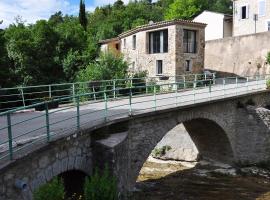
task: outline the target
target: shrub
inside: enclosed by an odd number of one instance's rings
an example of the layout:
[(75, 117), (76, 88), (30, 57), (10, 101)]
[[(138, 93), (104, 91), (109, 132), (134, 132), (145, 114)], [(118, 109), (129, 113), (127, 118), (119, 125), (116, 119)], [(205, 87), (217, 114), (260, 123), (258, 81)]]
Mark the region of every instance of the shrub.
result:
[(267, 89), (270, 89), (270, 79), (269, 80), (268, 79), (266, 83)]
[(114, 177), (110, 176), (108, 167), (106, 167), (103, 173), (99, 173), (98, 169), (96, 169), (94, 175), (89, 178), (86, 179), (84, 187), (84, 199), (87, 200), (117, 200), (117, 185), (116, 180)]
[(36, 190), (34, 191), (33, 195), (33, 199), (36, 200), (64, 200), (65, 194), (65, 190), (64, 185), (62, 180), (58, 178), (54, 178), (52, 181), (42, 186)]
[(160, 148), (155, 148), (152, 153), (152, 156), (155, 157), (160, 157), (165, 155), (167, 151), (171, 150), (172, 149), (171, 146), (166, 145)]

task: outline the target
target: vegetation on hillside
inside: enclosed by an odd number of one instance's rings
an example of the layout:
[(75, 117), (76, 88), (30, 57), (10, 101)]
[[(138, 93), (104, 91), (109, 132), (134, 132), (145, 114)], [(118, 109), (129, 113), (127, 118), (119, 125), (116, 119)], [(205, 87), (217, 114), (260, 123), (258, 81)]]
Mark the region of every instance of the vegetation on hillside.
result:
[(151, 21), (157, 22), (166, 19), (172, 19), (177, 18), (190, 19), (198, 14), (205, 9), (228, 13), (232, 12), (230, 0), (209, 0), (205, 1), (197, 0), (160, 0), (153, 4), (151, 0), (131, 1), (125, 5), (122, 0), (118, 0), (112, 5), (108, 5), (96, 8), (94, 12), (85, 12), (85, 2), (81, 0), (78, 9), (80, 8), (79, 16), (64, 16), (60, 11), (54, 14), (47, 20), (40, 20), (33, 24), (28, 25), (18, 16), (16, 22), (4, 30), (0, 30), (0, 87), (9, 87), (23, 85), (41, 84), (58, 83), (70, 81), (75, 81), (78, 75), (91, 66), (96, 65), (99, 49), (98, 41), (104, 39), (114, 37), (121, 33), (137, 26), (145, 24)]

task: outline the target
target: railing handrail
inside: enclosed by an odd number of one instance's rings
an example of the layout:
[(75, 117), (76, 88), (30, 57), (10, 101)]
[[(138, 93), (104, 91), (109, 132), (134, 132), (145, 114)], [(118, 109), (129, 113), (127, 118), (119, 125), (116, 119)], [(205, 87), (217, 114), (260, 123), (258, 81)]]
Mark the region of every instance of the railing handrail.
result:
[[(247, 77), (243, 77), (244, 82), (239, 82), (239, 77), (234, 77), (236, 83), (231, 83), (231, 81), (226, 85), (230, 87), (225, 88), (226, 82), (226, 78), (221, 78), (222, 83), (212, 87), (212, 85), (216, 79), (193, 80), (184, 82), (175, 80), (174, 82), (159, 84), (152, 83), (144, 86), (129, 85), (127, 88), (117, 88), (80, 94), (70, 95), (70, 96), (53, 99), (23, 107), (21, 107), (0, 113), (1, 117), (6, 116), (7, 123), (4, 127), (0, 127), (0, 131), (7, 130), (7, 135), (0, 141), (0, 145), (5, 144), (8, 148), (7, 156), (8, 154), (12, 161), (14, 154), (13, 140), (26, 136), (41, 129), (46, 129), (45, 134), (48, 142), (50, 141), (52, 136), (62, 131), (62, 128), (54, 133), (51, 132), (51, 126), (61, 123), (68, 120), (75, 119), (76, 121), (76, 128), (73, 123), (71, 127), (80, 130), (82, 126), (81, 117), (87, 115), (87, 113), (80, 112), (80, 108), (85, 104), (80, 105), (80, 100), (86, 97), (90, 97), (94, 95), (101, 95), (102, 99), (98, 102), (94, 101), (87, 101), (86, 105), (93, 105), (93, 109), (96, 103), (104, 103), (104, 107), (99, 107), (96, 109), (88, 111), (88, 113), (98, 113), (94, 121), (101, 120), (105, 120), (105, 123), (112, 116), (121, 114), (123, 113), (107, 113), (115, 108), (128, 109), (124, 114), (132, 115), (135, 111), (132, 107), (137, 104), (147, 102), (146, 106), (140, 109), (153, 109), (156, 111), (159, 107), (161, 110), (163, 106), (171, 106), (169, 105), (179, 106), (179, 103), (187, 102), (191, 104), (195, 104), (195, 102), (202, 99), (196, 99), (196, 96), (210, 101), (214, 98), (225, 98), (227, 90), (234, 92), (229, 94), (235, 96), (239, 94), (239, 88), (243, 88), (245, 93), (249, 93), (254, 90), (261, 90), (266, 88), (266, 82), (270, 76), (270, 75), (264, 75), (252, 80)], [(45, 106), (45, 113), (39, 116), (34, 115), (27, 119), (23, 119), (22, 121), (16, 121), (12, 123), (12, 114), (25, 109), (35, 108), (39, 106)], [(40, 117), (44, 118), (46, 125), (45, 125), (40, 122), (34, 130), (25, 130), (19, 133), (19, 135), (13, 135), (13, 128), (20, 124), (20, 125), (31, 122)], [(48, 104), (54, 102), (67, 101), (65, 100), (73, 100), (73, 104), (66, 108), (62, 108), (49, 112)], [(114, 95), (115, 91), (122, 91), (127, 92), (124, 97), (126, 100), (117, 105), (117, 103), (110, 107), (107, 102), (111, 99), (114, 99)], [(68, 115), (66, 120), (66, 118), (54, 121), (50, 121), (50, 116), (65, 110), (71, 109), (76, 107), (74, 117), (72, 113)], [(145, 99), (140, 100), (138, 95), (139, 102), (135, 100), (136, 91), (142, 97), (150, 97)], [(171, 101), (166, 101), (163, 99), (171, 99), (175, 97), (175, 102), (171, 104)], [(198, 88), (198, 83), (202, 82), (206, 84)], [(163, 94), (172, 94), (175, 93), (175, 95), (161, 96), (157, 96)], [(156, 103), (161, 100), (165, 105)], [(218, 92), (218, 96), (213, 96), (214, 92)], [(154, 90), (147, 93), (147, 89)], [(181, 94), (181, 89), (183, 92), (187, 91), (187, 93)], [(187, 96), (188, 98), (179, 99), (184, 96)], [(164, 88), (168, 91), (163, 92), (162, 88)], [(189, 91), (187, 85), (186, 84), (191, 86)], [(39, 134), (43, 134), (43, 130), (39, 133)], [(0, 155), (0, 160), (4, 158)], [(6, 134), (5, 131), (0, 134)], [(146, 89), (142, 91), (138, 89)], [(154, 102), (154, 106), (152, 106), (152, 102)], [(150, 104), (151, 108), (147, 108)], [(206, 83), (205, 81), (211, 81)], [(6, 136), (9, 139), (5, 139)]]

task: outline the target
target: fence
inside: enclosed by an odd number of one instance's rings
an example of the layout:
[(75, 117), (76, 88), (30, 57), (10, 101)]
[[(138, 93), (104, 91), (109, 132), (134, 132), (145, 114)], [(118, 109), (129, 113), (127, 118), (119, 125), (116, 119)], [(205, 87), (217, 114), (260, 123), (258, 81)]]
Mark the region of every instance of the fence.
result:
[[(122, 90), (126, 92), (127, 88), (116, 88), (113, 90), (107, 90), (82, 94), (55, 99), (0, 113), (0, 161), (6, 158), (13, 159), (19, 156), (18, 151), (26, 150), (29, 146), (31, 150), (41, 142), (49, 142), (64, 135), (73, 133), (87, 127), (93, 127), (109, 121), (145, 112), (155, 111), (163, 109), (188, 105), (244, 94), (266, 89), (266, 82), (269, 78), (268, 74), (263, 76), (241, 78), (237, 77), (215, 79), (216, 84), (205, 86), (205, 80), (190, 81), (148, 85), (142, 86), (138, 86), (130, 85), (128, 95), (121, 99), (115, 100), (113, 94)], [(49, 108), (51, 104), (60, 101), (74, 102), (65, 107), (51, 110)], [(41, 112), (35, 112), (26, 114), (22, 113), (19, 114), (15, 112), (25, 109), (37, 108), (39, 106), (43, 106), (45, 110)], [(86, 102), (82, 101), (84, 98), (93, 97), (94, 94), (103, 98), (98, 101), (90, 101)], [(143, 95), (137, 95), (133, 92), (139, 89), (150, 92)], [(194, 86), (187, 90), (183, 84), (193, 85)], [(167, 88), (163, 90), (160, 88)]]
[[(189, 75), (177, 76), (148, 77), (137, 78), (133, 78), (119, 79), (98, 81), (80, 82), (72, 83), (56, 84), (46, 85), (30, 86), (11, 88), (4, 88), (0, 89), (0, 112), (13, 109), (19, 107), (24, 107), (48, 100), (55, 99), (59, 99), (64, 97), (73, 96), (80, 94), (89, 93), (93, 93), (93, 95), (89, 96), (84, 100), (97, 100), (103, 98), (95, 94), (97, 92), (107, 90), (111, 90), (113, 91), (111, 95), (115, 98), (118, 98), (127, 94), (124, 90), (116, 90), (119, 88), (126, 88), (140, 86), (144, 86), (148, 84), (158, 84), (166, 82), (173, 82), (178, 81), (184, 82), (187, 80), (191, 81), (192, 80), (205, 79), (214, 78), (215, 74), (187, 74)], [(73, 102), (75, 100), (70, 99), (63, 101), (59, 101), (60, 104), (65, 104)], [(147, 86), (145, 91), (136, 91), (141, 93), (143, 92), (147, 93)]]

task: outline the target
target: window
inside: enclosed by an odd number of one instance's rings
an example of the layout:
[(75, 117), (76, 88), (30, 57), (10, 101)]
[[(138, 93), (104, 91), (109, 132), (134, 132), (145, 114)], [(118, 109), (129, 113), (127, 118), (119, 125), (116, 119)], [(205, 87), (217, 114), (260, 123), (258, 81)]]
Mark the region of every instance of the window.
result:
[(240, 8), (240, 19), (247, 19), (249, 15), (248, 8), (250, 8), (246, 5), (241, 7)]
[(157, 53), (167, 53), (168, 51), (168, 31), (166, 28), (166, 30), (151, 32), (149, 34), (149, 52), (150, 54)]
[(156, 66), (157, 64), (157, 70), (156, 68), (157, 72), (157, 75), (159, 75), (163, 74), (163, 61), (161, 60), (157, 60)]
[(184, 29), (184, 36), (183, 41), (184, 49), (184, 53), (196, 53), (197, 49), (196, 35), (196, 31), (192, 30), (190, 30)]
[(270, 20), (268, 21), (267, 22), (267, 30), (270, 31)]
[(186, 60), (185, 63), (185, 70), (186, 72), (190, 72), (192, 69), (191, 60)]
[(259, 0), (258, 5), (258, 10), (259, 16), (265, 16), (266, 8), (266, 4), (265, 0)]
[(136, 35), (133, 35), (133, 48), (135, 51), (136, 47)]
[(116, 49), (119, 50), (119, 43), (116, 43), (115, 46)]
[(122, 40), (124, 41), (124, 48), (126, 48), (126, 39)]

